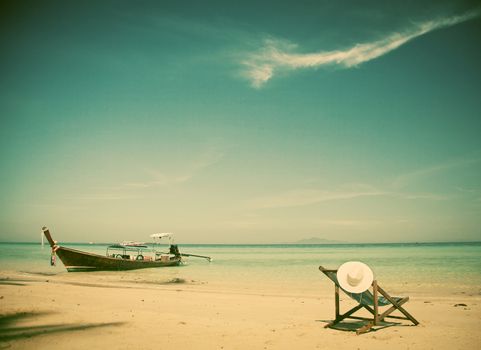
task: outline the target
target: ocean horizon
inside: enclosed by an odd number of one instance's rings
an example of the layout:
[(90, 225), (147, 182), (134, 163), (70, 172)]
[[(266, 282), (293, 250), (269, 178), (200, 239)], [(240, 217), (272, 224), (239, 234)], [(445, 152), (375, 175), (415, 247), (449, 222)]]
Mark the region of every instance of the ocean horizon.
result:
[[(180, 246), (243, 246), (247, 247), (266, 246), (313, 246), (340, 246), (351, 245), (355, 246), (370, 245), (438, 245), (477, 244), (481, 245), (481, 240), (475, 241), (468, 240), (466, 241), (417, 241), (395, 242), (346, 242), (324, 243), (297, 243), (293, 242), (281, 243), (233, 243), (174, 243)], [(119, 243), (117, 242), (81, 242), (77, 241), (71, 242), (63, 242), (57, 241), (58, 243), (68, 245), (104, 246)], [(42, 245), (42, 243), (37, 241), (0, 241), (0, 244), (21, 244)], [(151, 244), (151, 241), (141, 243)], [(48, 246), (48, 242), (45, 241), (44, 245)]]

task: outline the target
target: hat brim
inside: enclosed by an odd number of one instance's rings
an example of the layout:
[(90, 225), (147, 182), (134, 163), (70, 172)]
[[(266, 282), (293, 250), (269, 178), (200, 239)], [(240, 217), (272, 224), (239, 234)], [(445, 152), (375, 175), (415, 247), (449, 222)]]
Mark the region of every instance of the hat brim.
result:
[[(355, 261), (351, 261), (343, 264), (338, 268), (337, 274), (337, 278), (338, 282), (342, 289), (348, 292), (353, 293), (361, 293), (369, 289), (372, 284), (374, 278), (372, 270), (365, 264), (361, 262)], [(353, 287), (348, 281), (348, 273), (355, 269), (362, 269), (362, 275), (363, 277), (359, 284)]]

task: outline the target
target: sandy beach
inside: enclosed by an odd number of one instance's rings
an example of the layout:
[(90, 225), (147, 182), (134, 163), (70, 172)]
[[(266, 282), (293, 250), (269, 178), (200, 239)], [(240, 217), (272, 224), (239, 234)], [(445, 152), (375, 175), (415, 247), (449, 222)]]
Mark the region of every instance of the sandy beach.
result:
[[(0, 0), (0, 350), (265, 350), (358, 349), (481, 350), (481, 0), (365, 1), (266, 0), (262, 1)], [(371, 316), (379, 304), (402, 303), (413, 319), (380, 325), (363, 335), (354, 332), (369, 322), (350, 319), (332, 328), (324, 327), (336, 318), (335, 283), (358, 298), (360, 304), (342, 293), (340, 315), (365, 306), (364, 316)], [(390, 307), (384, 305), (378, 312), (383, 319)]]
[[(75, 349), (98, 348), (122, 349), (377, 349), (478, 349), (481, 344), (481, 296), (477, 290), (442, 295), (434, 289), (426, 294), (411, 295), (406, 308), (422, 323), (418, 326), (393, 326), (358, 336), (355, 333), (323, 328), (326, 320), (332, 319), (334, 312), (333, 294), (329, 282), (320, 284), (319, 292), (292, 293), (288, 290), (280, 291), (212, 285), (197, 281), (174, 279), (162, 284), (143, 284), (130, 281), (120, 283), (89, 278), (86, 274), (41, 275), (13, 272), (3, 272), (0, 277), (0, 349)], [(351, 305), (349, 298), (342, 297), (344, 307)]]

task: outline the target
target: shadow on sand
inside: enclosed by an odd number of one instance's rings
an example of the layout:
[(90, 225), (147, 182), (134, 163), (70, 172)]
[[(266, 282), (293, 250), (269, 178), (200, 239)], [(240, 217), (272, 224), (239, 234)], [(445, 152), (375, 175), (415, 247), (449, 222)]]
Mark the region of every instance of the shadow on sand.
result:
[(102, 327), (117, 326), (124, 324), (124, 322), (94, 323), (61, 324), (48, 324), (29, 326), (17, 325), (30, 318), (36, 318), (50, 314), (53, 312), (19, 312), (17, 313), (0, 315), (0, 342), (4, 342), (22, 339), (29, 338), (41, 335), (47, 335), (57, 333), (62, 333), (76, 331)]
[(27, 284), (19, 282), (15, 281), (12, 281), (0, 279), (0, 285), (9, 285), (20, 286), (24, 286)]
[[(347, 321), (345, 320), (340, 322), (333, 326), (327, 327), (329, 328), (341, 331), (347, 331), (354, 332), (368, 323), (368, 321), (357, 320), (353, 321), (351, 320)], [(401, 327), (405, 327), (409, 326), (396, 322), (380, 322), (380, 324), (371, 328), (369, 332), (375, 332), (382, 329), (395, 326)], [(329, 323), (333, 320), (316, 320), (319, 322)]]

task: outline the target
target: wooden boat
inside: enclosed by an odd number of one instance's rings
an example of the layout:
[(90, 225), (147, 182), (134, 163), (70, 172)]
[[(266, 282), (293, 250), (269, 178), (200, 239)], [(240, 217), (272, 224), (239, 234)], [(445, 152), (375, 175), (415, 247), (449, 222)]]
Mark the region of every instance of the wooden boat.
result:
[[(105, 256), (97, 254), (85, 252), (57, 245), (53, 239), (47, 227), (43, 227), (42, 230), (52, 249), (52, 259), (58, 256), (66, 268), (69, 272), (88, 271), (123, 270), (176, 266), (182, 263), (182, 256), (195, 256), (210, 259), (209, 257), (180, 253), (177, 245), (171, 244), (168, 253), (159, 252), (154, 248), (146, 251), (147, 245), (132, 244), (134, 245), (124, 244), (112, 245), (107, 248), (107, 253)], [(152, 237), (162, 238), (166, 234), (153, 234)], [(150, 253), (150, 256), (144, 253)]]

